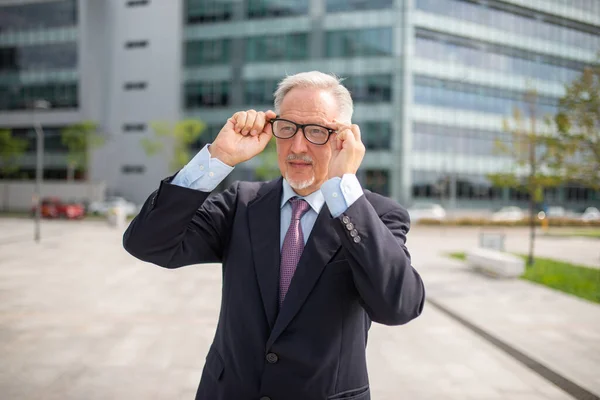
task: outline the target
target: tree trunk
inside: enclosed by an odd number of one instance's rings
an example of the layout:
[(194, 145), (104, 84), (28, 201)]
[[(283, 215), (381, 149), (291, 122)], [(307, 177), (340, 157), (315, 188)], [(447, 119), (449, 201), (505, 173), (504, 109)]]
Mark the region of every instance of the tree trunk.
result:
[(74, 167), (72, 164), (68, 164), (67, 167), (67, 180), (68, 182), (72, 182), (74, 179), (75, 168)]
[(527, 262), (527, 266), (530, 267), (534, 264), (534, 254), (535, 232), (535, 210), (534, 212), (535, 202), (533, 196), (530, 196), (529, 206), (530, 218), (530, 242), (528, 258)]

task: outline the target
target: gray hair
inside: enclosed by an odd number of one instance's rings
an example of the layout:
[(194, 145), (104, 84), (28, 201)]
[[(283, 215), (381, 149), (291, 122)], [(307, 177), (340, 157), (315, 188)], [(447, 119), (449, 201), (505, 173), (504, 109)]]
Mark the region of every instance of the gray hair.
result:
[(286, 94), (294, 88), (311, 88), (327, 90), (332, 94), (337, 101), (340, 109), (340, 119), (346, 122), (350, 122), (353, 114), (353, 101), (350, 93), (346, 87), (342, 85), (342, 79), (333, 74), (327, 74), (317, 71), (309, 71), (287, 76), (279, 82), (278, 87), (274, 93), (274, 102), (275, 112), (279, 114), (281, 105)]

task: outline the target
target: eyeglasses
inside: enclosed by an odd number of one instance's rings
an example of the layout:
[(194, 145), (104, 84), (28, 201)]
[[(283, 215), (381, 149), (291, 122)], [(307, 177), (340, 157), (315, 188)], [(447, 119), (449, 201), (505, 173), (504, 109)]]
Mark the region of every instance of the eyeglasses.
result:
[(305, 138), (310, 142), (317, 145), (324, 145), (328, 140), (330, 135), (335, 132), (335, 130), (322, 126), (314, 124), (300, 124), (284, 119), (276, 118), (269, 121), (272, 125), (274, 136), (280, 139), (287, 139), (291, 138), (301, 129)]

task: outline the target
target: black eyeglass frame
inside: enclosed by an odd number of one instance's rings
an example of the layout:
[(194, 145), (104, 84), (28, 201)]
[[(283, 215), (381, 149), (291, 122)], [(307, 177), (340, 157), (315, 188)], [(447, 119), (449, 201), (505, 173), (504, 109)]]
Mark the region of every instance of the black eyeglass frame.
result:
[[(289, 120), (277, 117), (268, 121), (272, 126), (273, 135), (280, 139), (291, 139), (296, 135), (299, 130), (301, 130), (305, 138), (311, 143), (317, 145), (325, 145), (328, 141), (332, 133), (336, 133), (336, 130), (317, 124), (312, 123), (306, 124), (299, 124)], [(304, 128), (308, 126), (315, 126), (327, 130), (328, 134), (327, 140), (322, 143), (316, 143), (310, 140), (307, 136)], [(293, 124), (296, 128), (295, 132), (291, 136), (284, 138), (278, 137), (275, 133), (274, 122), (281, 121), (287, 122)]]

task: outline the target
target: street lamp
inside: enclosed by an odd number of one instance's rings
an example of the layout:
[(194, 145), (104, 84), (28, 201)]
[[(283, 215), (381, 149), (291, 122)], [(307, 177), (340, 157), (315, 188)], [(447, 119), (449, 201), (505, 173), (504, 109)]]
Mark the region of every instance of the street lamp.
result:
[(51, 105), (47, 100), (37, 100), (33, 102), (34, 116), (34, 127), (37, 139), (36, 164), (36, 181), (34, 194), (35, 214), (34, 240), (39, 243), (40, 241), (40, 231), (41, 209), (41, 187), (43, 179), (43, 163), (44, 141), (43, 129), (38, 119), (35, 111), (49, 109)]

